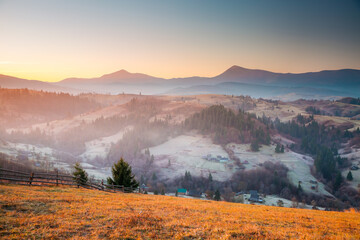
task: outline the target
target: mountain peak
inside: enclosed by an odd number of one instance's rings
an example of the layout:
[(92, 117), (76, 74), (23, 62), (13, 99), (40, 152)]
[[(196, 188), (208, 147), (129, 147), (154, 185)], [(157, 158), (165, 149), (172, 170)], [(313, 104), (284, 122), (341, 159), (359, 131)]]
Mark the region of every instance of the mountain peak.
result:
[(106, 74), (100, 77), (100, 78), (107, 79), (121, 79), (130, 77), (132, 74), (133, 76), (133, 74), (129, 72), (124, 69), (122, 69), (118, 71), (112, 73)]
[(245, 70), (246, 68), (241, 67), (237, 65), (234, 65), (232, 66), (226, 71), (231, 70), (241, 70), (241, 69)]

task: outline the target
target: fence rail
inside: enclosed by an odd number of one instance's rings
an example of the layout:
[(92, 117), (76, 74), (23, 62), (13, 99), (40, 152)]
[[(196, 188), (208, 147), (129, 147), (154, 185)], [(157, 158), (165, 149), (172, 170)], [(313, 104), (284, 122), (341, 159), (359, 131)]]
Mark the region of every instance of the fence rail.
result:
[(17, 184), (24, 185), (33, 186), (54, 185), (58, 186), (59, 185), (75, 186), (89, 189), (93, 189), (110, 192), (121, 192), (126, 193), (135, 192), (139, 192), (139, 188), (126, 187), (119, 185), (111, 185), (105, 184), (102, 180), (100, 184), (93, 181), (85, 182), (78, 181), (75, 177), (70, 175), (60, 174), (57, 172), (53, 173), (31, 172), (26, 172), (16, 171), (8, 169), (0, 168), (0, 182), (13, 182)]

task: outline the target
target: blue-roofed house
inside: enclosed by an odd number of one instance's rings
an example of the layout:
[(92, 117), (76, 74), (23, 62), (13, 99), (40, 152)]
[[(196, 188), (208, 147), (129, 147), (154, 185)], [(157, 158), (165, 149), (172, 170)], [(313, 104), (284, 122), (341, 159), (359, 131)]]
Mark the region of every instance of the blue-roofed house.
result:
[(179, 188), (178, 190), (177, 188), (178, 195), (187, 195), (188, 191), (187, 190), (183, 188)]

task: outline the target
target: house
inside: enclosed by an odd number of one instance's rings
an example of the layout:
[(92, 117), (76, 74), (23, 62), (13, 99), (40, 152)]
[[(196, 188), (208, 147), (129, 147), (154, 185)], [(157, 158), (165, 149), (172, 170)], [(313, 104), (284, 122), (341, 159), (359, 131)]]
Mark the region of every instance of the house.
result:
[(187, 195), (187, 190), (183, 188), (179, 188), (178, 190), (177, 188), (178, 195)]
[(221, 160), (218, 162), (223, 163), (227, 163), (229, 161), (227, 160)]
[(191, 190), (189, 190), (187, 194), (188, 196), (197, 197), (201, 197), (202, 193), (197, 191)]
[(220, 159), (220, 163), (224, 163), (229, 161), (230, 160), (226, 157), (221, 157)]
[(148, 191), (146, 190), (150, 187), (148, 187), (143, 183), (140, 187), (140, 192), (144, 193)]
[(259, 197), (258, 192), (255, 190), (251, 190), (249, 191), (250, 193), (250, 198), (248, 200), (252, 202), (262, 202), (262, 201)]
[(354, 170), (358, 170), (360, 168), (358, 166), (354, 165), (349, 169)]

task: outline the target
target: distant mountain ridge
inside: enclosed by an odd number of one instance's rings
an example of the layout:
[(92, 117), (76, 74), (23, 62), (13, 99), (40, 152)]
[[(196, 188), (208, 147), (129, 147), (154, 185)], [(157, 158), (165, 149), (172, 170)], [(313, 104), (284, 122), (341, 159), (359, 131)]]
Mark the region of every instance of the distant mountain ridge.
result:
[(33, 81), (15, 78), (15, 80), (9, 81), (11, 77), (7, 76), (7, 80), (0, 78), (0, 86), (6, 87), (17, 88), (25, 87), (35, 89), (54, 89), (54, 91), (74, 89), (85, 92), (93, 92), (117, 94), (122, 92), (131, 93), (156, 94), (188, 94), (193, 91), (197, 92), (227, 94), (246, 94), (246, 88), (253, 96), (274, 97), (279, 96), (274, 94), (297, 94), (309, 96), (312, 94), (315, 96), (340, 96), (359, 97), (360, 89), (360, 70), (352, 69), (326, 70), (317, 72), (297, 73), (279, 73), (258, 69), (249, 69), (234, 65), (219, 75), (212, 77), (196, 77), (164, 79), (141, 73), (131, 73), (123, 69), (118, 71), (93, 78), (68, 78), (55, 83), (47, 83), (39, 81)]
[(26, 88), (36, 90), (40, 90), (52, 92), (75, 92), (75, 90), (60, 86), (52, 84), (53, 83), (44, 82), (36, 80), (31, 80), (23, 79), (6, 75), (4, 75), (0, 74), (0, 87), (5, 88), (15, 89), (20, 88)]
[(141, 83), (144, 81), (158, 80), (159, 78), (153, 77), (145, 74), (139, 73), (131, 73), (123, 69), (116, 72), (111, 73), (100, 76), (102, 77), (92, 78), (68, 78), (58, 82), (58, 85), (65, 85), (70, 84), (70, 85), (74, 83), (79, 84), (89, 83), (94, 84), (116, 83), (127, 83), (130, 81), (133, 83)]

